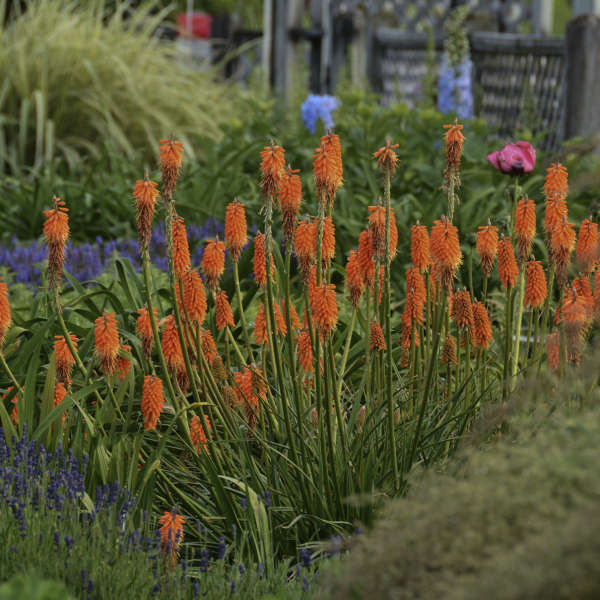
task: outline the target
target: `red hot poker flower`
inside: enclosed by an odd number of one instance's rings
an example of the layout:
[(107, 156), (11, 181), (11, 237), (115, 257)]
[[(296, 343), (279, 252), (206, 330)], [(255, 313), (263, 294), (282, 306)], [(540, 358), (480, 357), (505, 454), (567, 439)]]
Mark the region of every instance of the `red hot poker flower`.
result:
[(183, 147), (182, 143), (171, 139), (167, 140), (160, 140), (160, 164), (162, 172), (162, 185), (163, 197), (166, 198), (172, 195), (176, 188), (176, 183), (181, 167), (182, 161)]
[(164, 403), (164, 398), (163, 385), (161, 379), (151, 375), (147, 375), (144, 379), (142, 394), (141, 408), (144, 419), (144, 429), (149, 430), (155, 428), (163, 409)]
[(398, 148), (399, 144), (392, 145), (390, 140), (388, 138), (386, 145), (377, 150), (372, 157), (377, 159), (377, 163), (380, 168), (383, 176), (384, 175), (389, 172), (390, 177), (393, 176), (397, 165), (398, 158), (394, 150)]
[(280, 181), (278, 193), (279, 204), (282, 214), (284, 236), (287, 244), (292, 244), (297, 221), (297, 217), (302, 200), (302, 187), (300, 178), (298, 174), (300, 170), (293, 170), (289, 165), (287, 170)]
[(284, 155), (285, 151), (281, 146), (273, 145), (267, 146), (261, 152), (261, 190), (264, 197), (269, 196), (274, 196), (277, 190), (284, 170), (285, 162)]
[(208, 289), (214, 292), (217, 287), (219, 279), (224, 272), (225, 264), (225, 244), (221, 241), (217, 240), (213, 240), (208, 242), (204, 250), (201, 267), (206, 278), (206, 282)]
[(426, 271), (431, 263), (430, 252), (430, 244), (429, 235), (426, 227), (417, 222), (411, 229), (411, 257), (413, 265), (416, 268), (421, 272)]
[(497, 228), (488, 221), (488, 226), (480, 226), (477, 236), (476, 248), (480, 258), (482, 269), (486, 277), (490, 276), (492, 268), (498, 249), (498, 233)]
[(244, 205), (237, 201), (233, 201), (226, 207), (225, 224), (225, 243), (227, 248), (231, 253), (233, 260), (238, 262), (242, 251), (247, 242), (247, 224)]
[(514, 254), (514, 251), (510, 240), (503, 238), (499, 241), (498, 248), (498, 271), (501, 282), (505, 289), (514, 287), (518, 277), (519, 271)]
[(95, 345), (96, 353), (101, 362), (101, 369), (104, 374), (108, 376), (113, 374), (116, 367), (119, 348), (119, 338), (116, 318), (114, 313), (105, 313), (96, 319), (94, 332), (95, 334)]

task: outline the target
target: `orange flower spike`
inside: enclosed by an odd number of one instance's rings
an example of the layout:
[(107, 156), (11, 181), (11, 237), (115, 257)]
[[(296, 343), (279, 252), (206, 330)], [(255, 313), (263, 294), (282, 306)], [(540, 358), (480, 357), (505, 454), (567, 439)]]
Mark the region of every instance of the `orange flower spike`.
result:
[(286, 151), (280, 146), (273, 145), (267, 146), (261, 152), (261, 189), (263, 197), (270, 196), (274, 196), (277, 191), (280, 181), (284, 171), (285, 163), (284, 152)]
[(349, 254), (346, 266), (346, 281), (348, 288), (351, 302), (354, 307), (358, 307), (365, 284), (360, 268), (358, 260), (358, 254), (356, 250), (351, 250)]
[(212, 366), (214, 359), (218, 356), (216, 344), (212, 335), (211, 331), (207, 329), (201, 329), (201, 349), (205, 359), (210, 366)]
[(583, 272), (590, 273), (595, 267), (599, 258), (599, 248), (598, 225), (589, 218), (581, 222), (576, 250), (576, 254), (579, 265)]
[(417, 222), (411, 229), (411, 257), (413, 265), (421, 272), (426, 271), (431, 263), (430, 250), (430, 244), (429, 235), (426, 227)]
[(176, 561), (177, 551), (183, 540), (184, 534), (183, 528), (185, 521), (184, 517), (176, 513), (175, 509), (171, 512), (166, 511), (159, 520), (161, 540), (162, 551), (166, 554), (170, 556), (173, 567)]
[(474, 325), (474, 318), (473, 307), (469, 291), (465, 289), (456, 292), (453, 296), (451, 306), (451, 316), (455, 321), (458, 327), (462, 329), (466, 329), (470, 334), (472, 332)]
[(462, 262), (462, 254), (458, 237), (458, 231), (456, 227), (450, 223), (446, 217), (442, 217), (442, 219), (435, 221), (431, 231), (430, 244), (430, 249), (433, 260), (438, 266), (440, 272), (442, 285), (447, 288), (450, 287), (452, 280), (455, 276), (459, 266)]
[(114, 313), (108, 313), (104, 312), (102, 316), (98, 317), (95, 321), (95, 327), (94, 331), (95, 337), (95, 345), (96, 353), (101, 362), (101, 370), (107, 376), (113, 374), (117, 365), (117, 361), (119, 348), (119, 337), (116, 318)]
[(422, 276), (417, 268), (411, 268), (406, 271), (406, 288), (407, 292), (406, 309), (410, 314), (412, 319), (416, 319), (417, 323), (423, 324), (424, 320), (424, 309), (426, 301), (426, 290), (425, 283)]
[(152, 375), (144, 376), (142, 392), (141, 408), (144, 420), (144, 430), (155, 429), (164, 406), (164, 399), (163, 384), (161, 379)]
[[(64, 383), (62, 381), (58, 381), (55, 385), (53, 406), (55, 408), (61, 404), (64, 400), (67, 394), (67, 390)], [(62, 423), (64, 423), (66, 419), (66, 413), (63, 413), (62, 418)]]
[[(335, 255), (335, 229), (332, 218), (331, 216), (325, 216), (323, 223), (322, 252), (322, 264), (324, 269), (328, 266)], [(313, 223), (314, 246), (316, 249), (318, 238), (318, 221), (316, 218)]]
[(559, 366), (560, 338), (558, 333), (554, 333), (547, 336), (546, 349), (550, 366), (555, 373), (558, 372)]
[(161, 340), (161, 345), (168, 369), (175, 373), (182, 372), (185, 368), (185, 364), (174, 315), (170, 314), (164, 319), (163, 330)]
[[(129, 358), (120, 355), (118, 358), (117, 367), (117, 378), (121, 381), (123, 381), (129, 372), (131, 367), (131, 363)], [(126, 344), (121, 346), (120, 351), (124, 353), (131, 353), (131, 346)]]
[(296, 230), (295, 241), (295, 246), (294, 250), (299, 263), (303, 278), (304, 283), (307, 285), (311, 266), (314, 264), (316, 256), (316, 228), (314, 222), (306, 220), (299, 222)]
[(561, 163), (553, 163), (547, 170), (547, 174), (545, 178), (544, 189), (545, 195), (547, 200), (564, 200), (568, 192), (568, 171)]
[(323, 338), (328, 338), (331, 332), (336, 328), (338, 311), (335, 288), (333, 284), (322, 283), (320, 286), (316, 286), (311, 299), (311, 309), (313, 316), (313, 320), (317, 329)]
[(322, 137), (320, 147), (315, 150), (313, 165), (313, 169), (316, 188), (319, 201), (330, 206), (333, 202), (338, 188), (342, 185), (343, 175), (343, 171), (341, 153), (341, 146), (337, 135), (331, 133)]
[[(385, 255), (386, 217), (385, 206), (369, 206), (369, 227), (372, 234), (373, 246), (374, 252), (382, 259)], [(393, 207), (390, 212), (390, 257), (393, 258), (396, 252), (398, 239), (398, 232)]]
[(394, 150), (398, 148), (399, 144), (391, 144), (391, 141), (388, 139), (385, 146), (382, 147), (373, 154), (373, 158), (377, 158), (377, 163), (380, 168), (383, 176), (384, 175), (389, 172), (390, 177), (394, 175), (398, 160), (398, 158)]
[(498, 234), (497, 227), (493, 226), (488, 220), (488, 226), (479, 226), (479, 231), (477, 235), (476, 248), (479, 255), (483, 272), (486, 277), (490, 276), (493, 264), (497, 254), (498, 248)]
[(206, 279), (206, 284), (209, 290), (214, 292), (217, 287), (219, 279), (223, 273), (225, 268), (225, 245), (222, 241), (216, 240), (208, 241), (204, 250), (201, 267)]
[(136, 205), (136, 224), (140, 249), (142, 252), (148, 248), (150, 242), (153, 217), (156, 203), (156, 199), (160, 194), (157, 188), (158, 184), (148, 179), (147, 171), (144, 180), (138, 180), (135, 185), (133, 195)]
[(550, 258), (552, 263), (556, 270), (557, 281), (561, 288), (565, 284), (567, 277), (567, 272), (570, 261), (571, 254), (575, 247), (576, 241), (576, 234), (572, 224), (567, 222), (566, 217), (563, 217), (561, 222), (552, 229), (550, 236)]
[[(254, 265), (254, 273), (255, 279), (258, 285), (263, 288), (265, 287), (267, 282), (266, 269), (266, 260), (265, 235), (259, 232), (255, 237), (254, 244), (254, 257), (253, 261)], [(271, 277), (273, 277), (274, 271), (274, 263), (271, 259)]]
[(299, 170), (293, 170), (289, 165), (287, 170), (280, 181), (278, 193), (279, 205), (282, 213), (283, 231), (286, 244), (292, 244), (296, 227), (298, 214), (302, 200), (302, 186), (300, 178), (298, 174)]
[(182, 163), (183, 147), (182, 143), (171, 139), (167, 140), (160, 140), (160, 165), (162, 172), (162, 185), (163, 199), (172, 195), (176, 188), (176, 184), (181, 168)]
[[(200, 417), (194, 415), (190, 422), (190, 436), (195, 449), (197, 453), (206, 452), (208, 448), (208, 442)], [(210, 434), (211, 424), (209, 419), (207, 416), (203, 416), (206, 428)]]
[(463, 125), (455, 123), (456, 124), (447, 124), (443, 126), (446, 131), (444, 135), (445, 139), (446, 165), (448, 172), (453, 171), (458, 172), (460, 167), (460, 161), (465, 137), (461, 132), (463, 128)]
[(370, 350), (382, 351), (387, 349), (383, 331), (380, 324), (375, 320), (373, 320), (370, 325)]
[(235, 324), (232, 310), (225, 291), (221, 290), (215, 295), (215, 300), (216, 325), (218, 330), (224, 329), (228, 325), (235, 328)]
[(46, 218), (43, 229), (45, 239), (49, 249), (48, 260), (49, 283), (52, 288), (60, 282), (64, 265), (66, 244), (69, 237), (68, 210), (64, 201), (54, 195), (53, 200), (54, 205), (53, 209), (43, 211)]
[(476, 302), (472, 304), (473, 320), (473, 334), (472, 339), (474, 348), (483, 350), (488, 348), (493, 338), (491, 324), (485, 305), (481, 302)]
[(524, 298), (524, 306), (528, 306), (532, 308), (538, 308), (542, 306), (547, 296), (547, 283), (545, 273), (542, 265), (540, 261), (531, 260), (526, 263), (526, 278)]
[(512, 244), (508, 239), (502, 238), (498, 244), (498, 271), (501, 282), (505, 289), (514, 287), (516, 283), (519, 273), (518, 266), (516, 261)]
[(310, 337), (308, 329), (303, 329), (297, 339), (299, 364), (305, 373), (312, 373), (314, 369), (314, 359)]
[(191, 323), (196, 324), (202, 324), (205, 318), (207, 309), (207, 302), (205, 288), (200, 276), (194, 269), (189, 269), (185, 274), (183, 278), (183, 291), (185, 312)]
[(233, 201), (226, 207), (225, 224), (225, 243), (227, 248), (230, 252), (234, 261), (238, 262), (242, 251), (248, 240), (247, 235), (247, 223), (244, 205), (237, 201)]
[(442, 352), (442, 356), (441, 360), (443, 364), (458, 364), (456, 349), (455, 338), (449, 334), (445, 339), (443, 345)]
[(367, 287), (371, 287), (374, 283), (375, 271), (375, 264), (373, 258), (373, 249), (372, 234), (370, 230), (363, 230), (359, 237), (357, 260), (364, 282)]
[(584, 275), (580, 275), (580, 276), (572, 280), (572, 287), (574, 287), (578, 295), (579, 296), (583, 296), (587, 298), (591, 298), (593, 297), (590, 280), (588, 276)]
[[(290, 308), (290, 322), (292, 330), (297, 330), (301, 329), (301, 323), (297, 312), (291, 300), (289, 304)], [(284, 317), (284, 322), (287, 323), (287, 312), (284, 299), (281, 303), (281, 310)]]
[(515, 214), (515, 232), (517, 239), (517, 249), (518, 255), (521, 260), (525, 260), (528, 256), (531, 249), (531, 245), (536, 233), (536, 224), (535, 201), (525, 197), (518, 201)]
[(191, 266), (188, 240), (183, 218), (177, 216), (173, 221), (172, 226), (173, 250), (173, 256), (174, 270), (177, 278), (183, 278), (185, 274)]
[(0, 276), (0, 349), (4, 343), (6, 334), (10, 328), (12, 321), (10, 305), (8, 297), (8, 288), (6, 283), (5, 283)]
[[(57, 375), (59, 380), (66, 383), (70, 378), (72, 368), (75, 363), (75, 359), (72, 355), (64, 336), (56, 335), (53, 346), (55, 354), (55, 362)], [(77, 348), (78, 340), (77, 336), (71, 334), (71, 341), (76, 351)]]
[(242, 370), (234, 373), (234, 386), (237, 399), (238, 405), (244, 412), (249, 425), (252, 429), (256, 425), (258, 410), (259, 412), (259, 399), (255, 392), (253, 382), (253, 371), (248, 367), (244, 366)]
[[(142, 346), (143, 352), (147, 359), (150, 360), (153, 346), (154, 338), (152, 326), (149, 312), (147, 308), (138, 309), (137, 328), (137, 332), (139, 337), (142, 342)], [(153, 308), (155, 320), (157, 321), (157, 313), (156, 308)]]
[(276, 328), (277, 332), (284, 336), (287, 334), (287, 326), (281, 310), (278, 304), (273, 305), (275, 320)]
[(254, 339), (257, 344), (262, 345), (268, 344), (268, 335), (266, 323), (266, 316), (263, 302), (261, 303), (256, 317), (253, 335)]

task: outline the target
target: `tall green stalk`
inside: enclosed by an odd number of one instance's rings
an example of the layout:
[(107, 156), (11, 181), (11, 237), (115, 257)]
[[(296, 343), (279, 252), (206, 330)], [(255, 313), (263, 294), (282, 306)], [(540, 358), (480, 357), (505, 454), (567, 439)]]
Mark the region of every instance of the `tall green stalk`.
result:
[(238, 261), (234, 260), (233, 266), (235, 289), (239, 307), (240, 319), (248, 356), (248, 360), (251, 364), (254, 360), (248, 330), (244, 309), (239, 277), (239, 272)]

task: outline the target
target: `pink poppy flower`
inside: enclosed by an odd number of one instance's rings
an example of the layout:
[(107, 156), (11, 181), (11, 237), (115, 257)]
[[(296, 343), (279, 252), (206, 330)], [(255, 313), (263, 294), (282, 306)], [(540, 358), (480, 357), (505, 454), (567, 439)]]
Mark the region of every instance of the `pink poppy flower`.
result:
[(487, 159), (489, 163), (504, 174), (517, 175), (530, 173), (534, 168), (536, 160), (536, 151), (530, 143), (522, 141), (515, 143), (509, 143), (500, 150), (487, 155)]

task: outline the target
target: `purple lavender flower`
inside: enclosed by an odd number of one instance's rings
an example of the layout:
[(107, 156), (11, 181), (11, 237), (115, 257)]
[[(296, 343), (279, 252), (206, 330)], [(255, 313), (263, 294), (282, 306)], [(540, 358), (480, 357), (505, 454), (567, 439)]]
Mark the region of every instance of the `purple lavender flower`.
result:
[(311, 134), (315, 133), (317, 120), (322, 119), (325, 130), (334, 127), (332, 115), (331, 113), (338, 108), (339, 104), (338, 99), (330, 95), (323, 95), (309, 94), (301, 108), (301, 115), (305, 125)]

